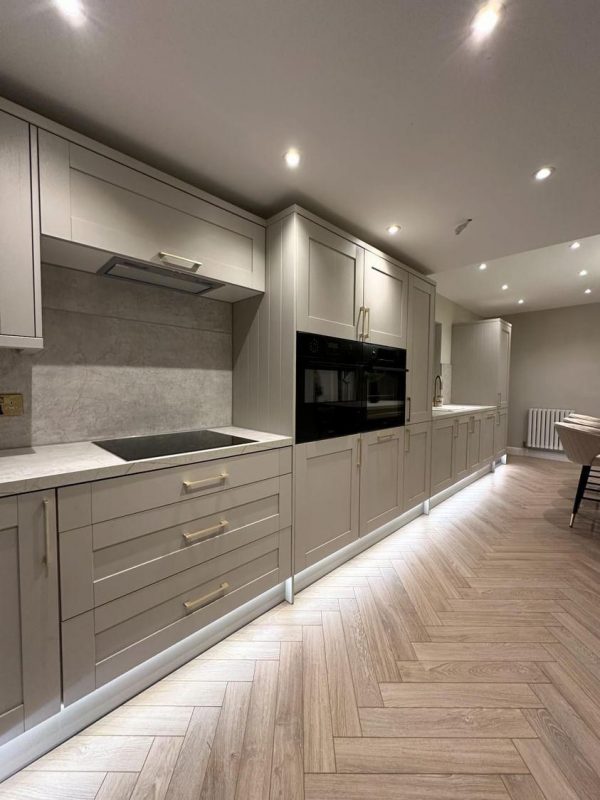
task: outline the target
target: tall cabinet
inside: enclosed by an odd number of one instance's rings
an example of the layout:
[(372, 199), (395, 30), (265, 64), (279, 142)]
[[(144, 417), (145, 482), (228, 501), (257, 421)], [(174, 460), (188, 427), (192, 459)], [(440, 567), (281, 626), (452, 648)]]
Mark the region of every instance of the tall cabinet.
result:
[(508, 407), (511, 333), (511, 324), (498, 318), (465, 323), (455, 324), (452, 329), (452, 402), (458, 404), (494, 405), (500, 409)]

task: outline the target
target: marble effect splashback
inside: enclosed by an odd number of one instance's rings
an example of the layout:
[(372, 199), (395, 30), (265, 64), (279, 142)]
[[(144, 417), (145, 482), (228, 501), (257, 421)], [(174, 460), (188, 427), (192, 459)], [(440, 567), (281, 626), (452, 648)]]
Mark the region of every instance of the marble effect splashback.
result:
[(44, 351), (29, 354), (0, 348), (0, 392), (23, 392), (26, 414), (22, 417), (0, 417), (0, 449), (229, 425), (232, 411), (232, 370), (231, 305), (225, 303), (172, 291), (46, 265), (42, 266)]

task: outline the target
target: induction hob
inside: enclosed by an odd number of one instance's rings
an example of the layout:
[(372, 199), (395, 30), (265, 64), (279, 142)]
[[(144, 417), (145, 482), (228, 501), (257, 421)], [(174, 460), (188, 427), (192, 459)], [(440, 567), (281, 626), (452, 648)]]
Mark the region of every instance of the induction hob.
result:
[(92, 442), (96, 445), (126, 461), (135, 461), (145, 459), (207, 450), (254, 442), (254, 440), (209, 430), (193, 431), (155, 435), (130, 437)]

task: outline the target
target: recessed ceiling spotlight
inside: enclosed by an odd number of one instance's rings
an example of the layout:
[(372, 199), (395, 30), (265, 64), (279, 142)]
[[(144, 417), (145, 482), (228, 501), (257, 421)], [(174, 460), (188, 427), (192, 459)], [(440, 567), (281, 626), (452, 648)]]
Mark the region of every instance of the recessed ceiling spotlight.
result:
[(583, 269), (579, 272), (579, 276), (583, 277), (588, 275), (588, 271), (585, 269)]
[(516, 302), (518, 302), (518, 304), (522, 304), (524, 303), (524, 299), (520, 298), (522, 299), (520, 299)]
[(504, 291), (508, 290), (508, 288), (509, 288), (507, 284), (503, 284), (501, 288)]
[(299, 166), (301, 158), (300, 153), (296, 148), (290, 148), (284, 155), (284, 159), (287, 166), (291, 169), (295, 169)]
[(584, 293), (586, 294), (590, 294), (592, 290), (590, 288), (586, 288)]
[(479, 270), (484, 271), (487, 269), (487, 264), (485, 263), (481, 263), (479, 266)]
[(390, 235), (394, 235), (398, 233), (401, 227), (397, 224), (393, 224), (387, 227), (387, 231)]
[(473, 34), (479, 39), (487, 37), (495, 28), (499, 22), (500, 14), (499, 15), (501, 4), (497, 1), (492, 0), (481, 7), (474, 18), (471, 26)]
[(581, 246), (579, 241), (573, 241), (569, 246), (570, 249), (572, 250), (576, 250), (580, 248), (580, 246)]
[(538, 181), (543, 181), (550, 177), (555, 171), (555, 167), (551, 166), (543, 166), (534, 173), (534, 178)]
[(74, 25), (80, 25), (85, 21), (85, 17), (81, 3), (77, 0), (53, 0), (54, 4), (63, 15)]

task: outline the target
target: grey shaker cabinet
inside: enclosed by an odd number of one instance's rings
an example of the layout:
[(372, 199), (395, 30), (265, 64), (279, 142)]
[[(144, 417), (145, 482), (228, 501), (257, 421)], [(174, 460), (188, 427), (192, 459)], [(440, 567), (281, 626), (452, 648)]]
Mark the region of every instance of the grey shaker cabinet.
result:
[(433, 379), (432, 373), (433, 365), (435, 303), (435, 287), (410, 273), (409, 279), (408, 308), (407, 360), (408, 372), (407, 376), (406, 399), (407, 404), (406, 419), (407, 424), (424, 422), (431, 419), (432, 413)]
[(407, 426), (405, 430), (404, 463), (404, 510), (409, 510), (428, 499), (430, 495), (432, 422), (426, 422)]
[(397, 347), (407, 349), (407, 323), (409, 274), (399, 266), (367, 250), (365, 255), (363, 313), (365, 322), (362, 327), (363, 339), (370, 343)]
[(41, 311), (39, 228), (39, 200), (37, 180), (37, 148), (36, 129), (24, 121), (4, 112), (0, 112), (0, 240), (2, 244), (0, 252), (0, 346), (24, 349), (34, 349), (43, 347)]
[(481, 430), (481, 437), (480, 460), (482, 465), (493, 461), (495, 456), (494, 439), (497, 415), (495, 411), (490, 411), (482, 413)]
[(452, 398), (454, 403), (461, 404), (495, 405), (499, 408), (506, 408), (508, 404), (510, 358), (511, 324), (499, 318), (453, 325), (452, 334)]
[[(81, 244), (99, 251), (98, 267), (113, 253), (146, 261), (162, 262), (182, 268), (199, 262), (198, 274), (252, 291), (220, 297), (221, 299), (236, 300), (253, 293), (263, 292), (265, 287), (265, 228), (259, 224), (158, 179), (45, 131), (39, 130), (40, 161), (41, 233), (45, 237)], [(220, 290), (216, 289), (209, 294), (218, 299)], [(64, 252), (56, 248), (50, 250), (51, 254)]]
[(61, 695), (57, 547), (56, 542), (56, 504), (54, 491), (46, 491), (0, 499), (0, 635), (2, 654), (0, 661), (0, 744), (37, 724), (60, 710)]
[(294, 572), (298, 573), (358, 538), (359, 534), (359, 499), (360, 473), (359, 434), (300, 444), (294, 447), (295, 471), (295, 555)]
[(432, 422), (432, 446), (431, 469), (431, 494), (433, 495), (451, 486), (455, 481), (455, 462), (457, 430), (456, 419), (450, 417), (436, 420)]
[(496, 424), (494, 432), (494, 445), (495, 457), (498, 458), (506, 453), (507, 444), (508, 422), (508, 409), (501, 408), (497, 411), (496, 418)]
[(360, 477), (360, 536), (369, 533), (384, 524), (398, 517), (403, 512), (404, 464), (404, 443), (405, 431), (403, 427), (398, 427), (361, 434), (359, 443)]

